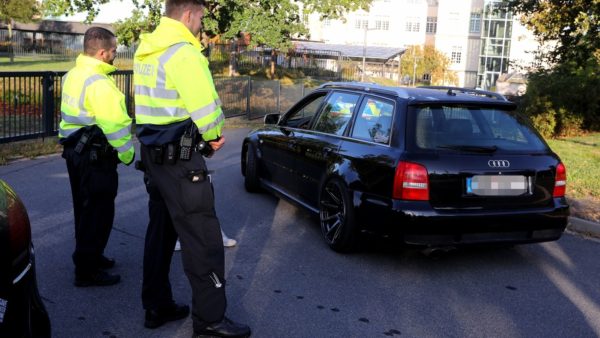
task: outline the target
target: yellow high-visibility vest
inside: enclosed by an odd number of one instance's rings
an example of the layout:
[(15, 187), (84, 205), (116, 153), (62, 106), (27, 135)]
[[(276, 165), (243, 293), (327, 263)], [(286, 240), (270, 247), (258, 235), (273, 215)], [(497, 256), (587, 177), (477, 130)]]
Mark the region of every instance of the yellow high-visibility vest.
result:
[(176, 141), (178, 133), (163, 132), (170, 127), (178, 128), (187, 120), (191, 119), (197, 126), (204, 139), (210, 141), (220, 136), (224, 121), (221, 104), (208, 67), (208, 59), (201, 53), (202, 47), (199, 42), (181, 22), (163, 16), (155, 31), (140, 37), (141, 43), (134, 56), (135, 111), (138, 137), (144, 145), (161, 144)]
[(128, 164), (134, 160), (135, 152), (131, 137), (131, 124), (132, 120), (127, 113), (124, 94), (118, 89), (114, 80), (109, 74), (115, 71), (115, 67), (92, 57), (84, 55), (79, 55), (76, 61), (76, 66), (64, 75), (62, 83), (61, 112), (61, 118), (59, 130), (59, 138), (66, 139), (83, 127), (97, 125), (103, 132), (111, 146), (118, 151), (118, 156), (121, 161)]

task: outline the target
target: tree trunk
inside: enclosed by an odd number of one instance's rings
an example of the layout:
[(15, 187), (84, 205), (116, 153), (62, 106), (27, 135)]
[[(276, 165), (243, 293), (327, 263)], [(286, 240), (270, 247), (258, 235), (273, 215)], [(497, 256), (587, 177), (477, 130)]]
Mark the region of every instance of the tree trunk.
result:
[(8, 48), (8, 52), (11, 64), (12, 63), (14, 63), (14, 54), (12, 36), (12, 32), (13, 20), (11, 19), (9, 19), (7, 23), (8, 33), (9, 43)]
[(271, 80), (275, 78), (275, 66), (277, 54), (277, 52), (273, 49), (271, 53), (270, 76)]

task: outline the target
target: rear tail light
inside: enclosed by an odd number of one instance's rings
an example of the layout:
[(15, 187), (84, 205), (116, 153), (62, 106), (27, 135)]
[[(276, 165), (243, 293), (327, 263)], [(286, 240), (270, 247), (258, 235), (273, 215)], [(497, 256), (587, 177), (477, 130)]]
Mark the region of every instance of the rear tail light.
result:
[(31, 240), (31, 234), (30, 223), (27, 212), (24, 205), (14, 191), (9, 186), (2, 182), (0, 182), (2, 185), (0, 188), (0, 193), (4, 191), (4, 203), (6, 214), (10, 247), (13, 257), (17, 257), (28, 250)]
[(566, 176), (566, 167), (561, 163), (559, 163), (556, 168), (555, 183), (553, 194), (553, 197), (563, 197), (565, 196), (566, 188), (567, 174)]
[(412, 200), (422, 200), (424, 201), (429, 200), (429, 188), (428, 173), (426, 168), (419, 164), (408, 162), (404, 162), (400, 161), (396, 169), (393, 190), (393, 199)]

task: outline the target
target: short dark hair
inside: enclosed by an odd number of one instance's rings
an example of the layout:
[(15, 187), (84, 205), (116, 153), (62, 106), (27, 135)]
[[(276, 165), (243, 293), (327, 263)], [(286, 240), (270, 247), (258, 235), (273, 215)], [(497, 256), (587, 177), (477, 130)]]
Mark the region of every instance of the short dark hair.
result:
[(91, 27), (85, 32), (84, 39), (84, 53), (90, 56), (95, 55), (98, 50), (103, 49), (107, 49), (111, 48), (112, 44), (112, 40), (115, 39), (115, 35), (107, 29), (100, 27)]
[(201, 6), (206, 7), (206, 2), (203, 0), (166, 0), (165, 9), (165, 15), (170, 18), (178, 18), (189, 6), (193, 5), (197, 5)]

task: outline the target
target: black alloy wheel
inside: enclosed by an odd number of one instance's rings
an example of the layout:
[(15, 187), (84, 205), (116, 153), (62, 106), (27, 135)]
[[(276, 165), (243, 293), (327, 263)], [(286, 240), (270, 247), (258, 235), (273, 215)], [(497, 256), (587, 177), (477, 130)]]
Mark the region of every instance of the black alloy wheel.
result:
[(244, 182), (245, 188), (248, 192), (258, 192), (260, 189), (260, 185), (259, 181), (256, 154), (252, 143), (248, 143), (247, 146), (245, 160), (245, 178)]
[(326, 183), (321, 193), (319, 202), (320, 210), (320, 218), (321, 230), (324, 238), (327, 243), (334, 251), (343, 252), (351, 251), (355, 245), (357, 234), (354, 209), (350, 195), (343, 182), (336, 179), (332, 179)]

